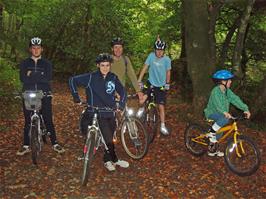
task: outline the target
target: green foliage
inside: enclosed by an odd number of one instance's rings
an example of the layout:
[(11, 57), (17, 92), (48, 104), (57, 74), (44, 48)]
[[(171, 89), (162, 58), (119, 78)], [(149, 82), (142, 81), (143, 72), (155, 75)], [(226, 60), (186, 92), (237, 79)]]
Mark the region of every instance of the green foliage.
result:
[(19, 90), (21, 86), (19, 79), (19, 73), (15, 66), (15, 64), (8, 61), (4, 59), (0, 58), (0, 96), (4, 96), (12, 94), (15, 91)]

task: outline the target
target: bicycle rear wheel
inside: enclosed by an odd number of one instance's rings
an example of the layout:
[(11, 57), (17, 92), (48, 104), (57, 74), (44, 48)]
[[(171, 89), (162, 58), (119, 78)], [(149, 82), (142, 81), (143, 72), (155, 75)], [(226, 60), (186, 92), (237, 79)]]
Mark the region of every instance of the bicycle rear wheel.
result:
[(40, 148), (39, 133), (38, 120), (33, 120), (31, 126), (29, 134), (30, 136), (30, 144), (32, 160), (33, 164), (37, 165), (37, 159), (39, 154)]
[(90, 167), (92, 163), (93, 158), (95, 151), (94, 151), (95, 149), (96, 137), (95, 137), (97, 132), (94, 130), (90, 130), (88, 133), (88, 138), (87, 136), (86, 142), (83, 149), (84, 158), (83, 161), (83, 166), (81, 182), (82, 186), (85, 186), (87, 183), (90, 173)]
[(127, 154), (133, 159), (141, 159), (147, 154), (148, 148), (148, 136), (146, 130), (141, 122), (138, 118), (134, 117), (129, 117), (122, 122), (121, 135), (121, 139), (123, 147)]
[[(245, 135), (240, 135), (237, 139), (237, 143), (235, 144), (233, 139), (230, 139), (227, 144), (225, 151), (225, 154), (224, 159), (226, 164), (232, 172), (240, 176), (247, 176), (251, 175), (256, 172), (256, 171), (259, 167), (261, 159), (260, 158), (260, 154), (258, 149), (254, 142), (248, 137), (244, 136)], [(240, 158), (237, 154), (237, 149), (240, 156)]]
[(190, 124), (186, 129), (184, 134), (184, 138), (185, 146), (189, 151), (192, 154), (196, 156), (200, 156), (204, 154), (207, 150), (207, 143), (204, 136), (201, 136), (204, 132), (203, 128), (200, 125), (196, 124)]
[(157, 134), (159, 123), (159, 116), (158, 111), (156, 107), (157, 106), (151, 106), (151, 107), (147, 109), (147, 111), (145, 115), (145, 122), (147, 129), (147, 130), (149, 137), (149, 143), (152, 143), (154, 140)]

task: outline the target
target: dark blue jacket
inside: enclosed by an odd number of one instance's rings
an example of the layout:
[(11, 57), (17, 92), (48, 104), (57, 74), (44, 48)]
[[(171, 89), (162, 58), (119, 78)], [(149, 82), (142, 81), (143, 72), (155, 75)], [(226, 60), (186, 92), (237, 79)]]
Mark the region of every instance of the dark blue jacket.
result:
[[(85, 87), (87, 100), (88, 105), (92, 106), (105, 108), (107, 107), (112, 108), (116, 107), (115, 95), (116, 91), (120, 96), (119, 106), (123, 109), (125, 107), (126, 99), (126, 93), (125, 89), (122, 85), (117, 76), (113, 73), (109, 72), (104, 79), (103, 75), (98, 69), (97, 71), (76, 76), (69, 78), (69, 84), (71, 91), (73, 97), (75, 101), (80, 101), (80, 99), (77, 88), (79, 86)], [(114, 117), (114, 112), (112, 111), (100, 110), (100, 117)], [(88, 112), (93, 112), (92, 108), (89, 108)]]
[[(23, 91), (26, 90), (42, 90), (45, 92), (51, 91), (50, 81), (52, 80), (52, 64), (47, 60), (42, 58), (38, 60), (36, 64), (35, 63), (33, 59), (29, 57), (20, 63), (20, 79), (23, 84)], [(27, 74), (30, 70), (31, 72), (29, 76), (27, 76)]]

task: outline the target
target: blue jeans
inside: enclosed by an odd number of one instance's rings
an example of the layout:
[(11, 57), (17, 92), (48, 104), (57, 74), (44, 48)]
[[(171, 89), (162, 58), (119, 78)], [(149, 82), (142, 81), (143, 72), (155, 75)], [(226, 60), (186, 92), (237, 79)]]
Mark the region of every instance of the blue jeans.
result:
[[(228, 119), (223, 115), (225, 114), (218, 113), (214, 113), (210, 115), (209, 115), (208, 119), (210, 119), (214, 120), (217, 125), (221, 127), (222, 127), (229, 123), (229, 119)], [(220, 134), (216, 134), (216, 136), (217, 140), (222, 137), (223, 133), (218, 133)]]

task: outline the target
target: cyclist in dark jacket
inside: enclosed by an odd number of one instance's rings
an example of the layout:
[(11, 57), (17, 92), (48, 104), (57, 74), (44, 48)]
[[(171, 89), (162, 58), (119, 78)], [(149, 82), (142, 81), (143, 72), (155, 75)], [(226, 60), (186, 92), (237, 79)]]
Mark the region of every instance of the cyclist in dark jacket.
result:
[[(47, 93), (51, 93), (51, 89), (50, 82), (52, 79), (52, 64), (41, 56), (43, 49), (42, 45), (42, 41), (39, 37), (35, 37), (30, 40), (29, 48), (31, 56), (23, 61), (20, 65), (20, 79), (23, 85), (22, 91), (29, 90), (41, 90)], [(57, 142), (55, 130), (52, 117), (52, 96), (47, 96), (42, 99), (42, 107), (41, 112), (43, 116), (46, 127), (50, 135), (50, 139), (54, 150), (59, 153), (63, 153), (65, 151)], [(32, 111), (26, 110), (25, 106), (23, 101), (23, 109), (25, 121), (24, 130), (24, 143), (22, 147), (17, 151), (17, 155), (23, 155), (30, 152), (29, 145), (29, 133), (31, 117)]]
[[(69, 84), (73, 98), (75, 103), (80, 103), (81, 101), (78, 92), (77, 87), (81, 86), (85, 87), (88, 106), (92, 106), (87, 109), (83, 118), (82, 125), (84, 127), (84, 131), (81, 133), (86, 133), (87, 126), (91, 124), (92, 120), (93, 112), (93, 107), (106, 108), (116, 109), (116, 103), (115, 96), (117, 92), (120, 97), (119, 105), (119, 109), (123, 109), (125, 107), (126, 99), (126, 92), (120, 81), (116, 75), (110, 71), (112, 61), (112, 57), (108, 54), (103, 53), (99, 55), (96, 60), (96, 62), (98, 69), (97, 71), (76, 76), (69, 78)], [(116, 155), (113, 140), (113, 135), (116, 127), (115, 116), (115, 112), (101, 109), (99, 111), (99, 117), (98, 119), (100, 128), (108, 148), (108, 151), (105, 150), (104, 157), (104, 164), (106, 168), (110, 171), (114, 171), (116, 165), (125, 168), (129, 167), (129, 163), (123, 160), (119, 160)]]

